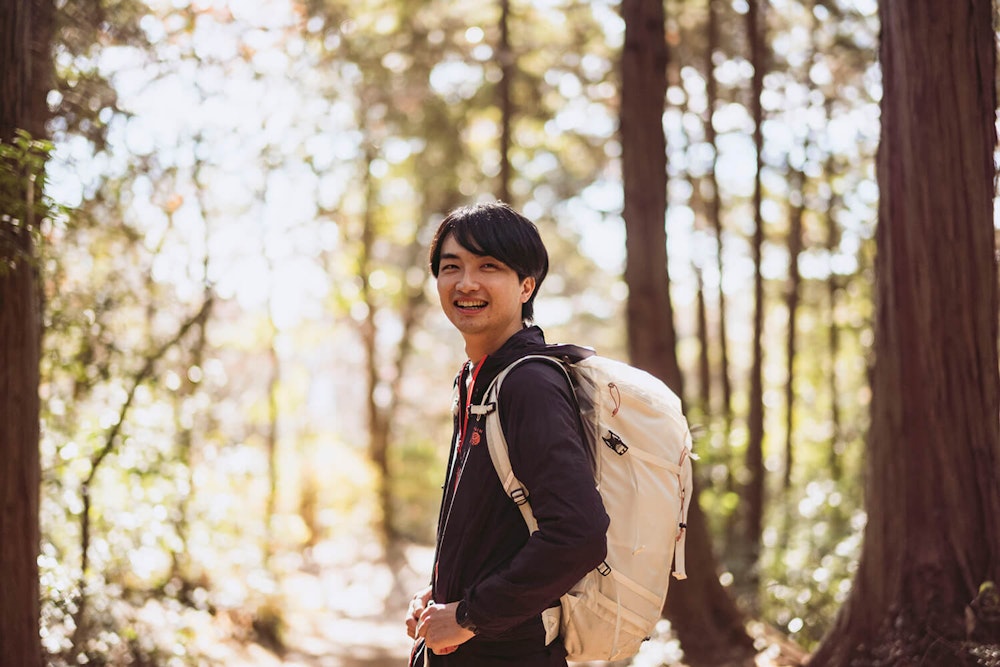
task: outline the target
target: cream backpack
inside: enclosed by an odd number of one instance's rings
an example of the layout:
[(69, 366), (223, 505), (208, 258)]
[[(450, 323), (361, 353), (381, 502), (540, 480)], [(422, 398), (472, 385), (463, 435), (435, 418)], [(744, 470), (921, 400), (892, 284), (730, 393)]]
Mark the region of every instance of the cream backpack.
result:
[(518, 481), (512, 468), (497, 406), (503, 380), (515, 366), (533, 359), (556, 364), (566, 375), (577, 399), (586, 442), (592, 451), (595, 468), (595, 482), (611, 521), (607, 533), (607, 557), (600, 566), (583, 577), (560, 601), (560, 606), (542, 612), (547, 644), (561, 634), (570, 661), (619, 660), (635, 655), (660, 618), (669, 585), (672, 561), (676, 579), (686, 579), (684, 556), (687, 514), (692, 492), (691, 437), (679, 398), (659, 379), (624, 363), (594, 355), (575, 362), (547, 355), (527, 355), (508, 366), (493, 380), (481, 404), (470, 407), (473, 414), (487, 416), (486, 435), (491, 458), (505, 490), (519, 508), (531, 533), (538, 529), (530, 505), (530, 491)]

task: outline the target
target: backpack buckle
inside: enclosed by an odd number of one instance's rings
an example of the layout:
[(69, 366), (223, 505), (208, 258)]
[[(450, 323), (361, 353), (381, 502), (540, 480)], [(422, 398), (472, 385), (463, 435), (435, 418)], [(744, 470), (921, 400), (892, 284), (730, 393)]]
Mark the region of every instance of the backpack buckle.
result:
[(607, 435), (602, 437), (602, 439), (606, 444), (610, 448), (618, 455), (623, 455), (628, 451), (628, 447), (617, 434), (610, 430), (608, 430)]
[(470, 404), (467, 409), (468, 414), (477, 418), (488, 415), (496, 409), (496, 405), (495, 401), (490, 403), (482, 404)]
[(528, 497), (523, 487), (520, 487), (510, 492), (510, 496), (513, 501), (519, 506), (524, 504), (528, 502)]

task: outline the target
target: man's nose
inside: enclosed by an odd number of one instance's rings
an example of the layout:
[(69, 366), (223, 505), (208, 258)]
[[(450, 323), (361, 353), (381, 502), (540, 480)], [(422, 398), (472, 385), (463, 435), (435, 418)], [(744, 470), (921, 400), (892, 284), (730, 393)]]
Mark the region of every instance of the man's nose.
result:
[(461, 275), (456, 287), (460, 291), (471, 291), (478, 288), (478, 280), (472, 271), (464, 271)]

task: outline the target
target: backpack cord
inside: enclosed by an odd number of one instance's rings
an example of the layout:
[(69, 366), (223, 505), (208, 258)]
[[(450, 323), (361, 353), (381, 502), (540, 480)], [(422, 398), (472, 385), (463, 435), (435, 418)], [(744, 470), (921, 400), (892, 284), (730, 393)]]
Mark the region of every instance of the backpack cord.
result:
[(685, 564), (685, 550), (687, 527), (687, 518), (690, 500), (687, 491), (691, 483), (691, 467), (683, 465), (689, 455), (689, 447), (683, 447), (681, 455), (680, 465), (682, 471), (678, 476), (680, 487), (680, 512), (674, 557), (674, 569), (673, 576), (678, 580), (687, 579)]

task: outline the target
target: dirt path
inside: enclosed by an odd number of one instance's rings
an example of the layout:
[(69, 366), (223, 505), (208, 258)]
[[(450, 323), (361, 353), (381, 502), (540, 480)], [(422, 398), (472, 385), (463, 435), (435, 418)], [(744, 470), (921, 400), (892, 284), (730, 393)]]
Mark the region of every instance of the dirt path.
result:
[(412, 644), (405, 632), (403, 621), (406, 609), (413, 592), (426, 585), (432, 565), (433, 548), (409, 546), (394, 558), (397, 567), (391, 567), (376, 544), (361, 545), (353, 552), (315, 550), (312, 567), (301, 570), (284, 581), (283, 590), (286, 601), (295, 601), (286, 617), (288, 631), (284, 640), (289, 650), (283, 657), (285, 666), (299, 665), (306, 667), (398, 667), (405, 664)]
[[(305, 560), (293, 558), (282, 567), (279, 596), (284, 608), (283, 651), (272, 651), (257, 643), (246, 641), (246, 632), (233, 632), (232, 628), (218, 627), (204, 636), (215, 635), (196, 649), (196, 654), (206, 657), (200, 665), (234, 667), (405, 667), (412, 643), (406, 635), (403, 620), (411, 595), (426, 584), (432, 566), (433, 548), (421, 546), (406, 546), (392, 559), (395, 565), (391, 566), (376, 543), (343, 539), (318, 545)], [(761, 645), (756, 662), (757, 667), (774, 667), (800, 664), (805, 655), (799, 648), (768, 626), (750, 624)], [(647, 643), (631, 663), (632, 667), (683, 666), (682, 652), (666, 621), (661, 621), (653, 640)], [(617, 667), (623, 663), (588, 663), (588, 667)], [(239, 626), (250, 627), (246, 618)]]
[(215, 631), (203, 631), (195, 653), (203, 657), (202, 665), (222, 665), (232, 667), (405, 667), (412, 643), (406, 634), (403, 620), (411, 595), (427, 583), (431, 567), (433, 548), (407, 545), (396, 558), (397, 566), (391, 568), (377, 544), (340, 540), (318, 545), (306, 559), (291, 558), (279, 568), (285, 573), (280, 579), (278, 595), (283, 607), (282, 651), (274, 651), (246, 639), (247, 632), (241, 632), (238, 627), (248, 628), (253, 619), (217, 620)]

